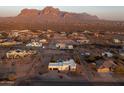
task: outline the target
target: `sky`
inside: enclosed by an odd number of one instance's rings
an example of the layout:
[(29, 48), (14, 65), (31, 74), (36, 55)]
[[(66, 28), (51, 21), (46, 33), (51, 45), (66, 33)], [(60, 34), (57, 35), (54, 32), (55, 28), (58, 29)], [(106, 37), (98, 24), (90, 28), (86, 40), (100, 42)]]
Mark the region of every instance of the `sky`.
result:
[[(124, 21), (124, 6), (55, 6), (55, 8), (59, 8), (61, 11), (65, 11), (72, 12), (81, 13), (85, 12), (90, 14), (93, 15), (97, 15), (100, 19), (115, 20), (119, 20)], [(22, 9), (26, 8), (33, 9), (37, 9), (41, 10), (46, 6), (0, 6), (0, 17), (6, 17), (15, 16), (19, 14)]]

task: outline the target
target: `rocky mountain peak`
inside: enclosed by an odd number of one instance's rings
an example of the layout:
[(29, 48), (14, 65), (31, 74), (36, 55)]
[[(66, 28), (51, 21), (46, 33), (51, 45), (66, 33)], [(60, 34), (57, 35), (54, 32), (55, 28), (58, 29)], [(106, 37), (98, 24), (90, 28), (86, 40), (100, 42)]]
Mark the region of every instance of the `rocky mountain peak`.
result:
[(37, 16), (38, 15), (40, 11), (36, 9), (28, 9), (26, 8), (25, 10), (24, 8), (18, 16)]
[(52, 15), (57, 16), (60, 12), (61, 11), (57, 8), (54, 8), (49, 6), (49, 7), (44, 8), (41, 12), (43, 13), (41, 14), (48, 15)]

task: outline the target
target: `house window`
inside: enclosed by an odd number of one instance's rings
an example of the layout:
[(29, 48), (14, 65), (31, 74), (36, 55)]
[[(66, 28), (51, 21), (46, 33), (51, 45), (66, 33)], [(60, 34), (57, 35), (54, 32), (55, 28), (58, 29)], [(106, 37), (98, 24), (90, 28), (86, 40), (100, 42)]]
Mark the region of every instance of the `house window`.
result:
[(53, 68), (53, 70), (58, 70), (58, 68)]

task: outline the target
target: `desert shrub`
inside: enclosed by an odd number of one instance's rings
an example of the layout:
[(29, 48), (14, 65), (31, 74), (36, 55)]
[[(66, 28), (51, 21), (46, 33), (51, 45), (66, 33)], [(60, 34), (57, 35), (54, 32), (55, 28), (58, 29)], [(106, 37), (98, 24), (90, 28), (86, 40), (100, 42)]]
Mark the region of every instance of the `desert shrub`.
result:
[(96, 60), (103, 59), (103, 57), (101, 56), (95, 56)]
[(121, 60), (124, 61), (124, 57), (119, 55), (116, 55), (112, 57), (117, 60)]
[(85, 57), (85, 61), (89, 62), (90, 63), (96, 61), (96, 57), (94, 56), (88, 56), (90, 57)]
[(3, 34), (0, 36), (0, 38), (7, 38), (8, 36), (9, 35), (5, 33), (1, 33)]
[(118, 60), (119, 59), (121, 60), (124, 61), (124, 57), (123, 56), (119, 56)]
[(113, 57), (114, 59), (118, 59), (120, 57), (118, 55), (114, 55)]
[(80, 57), (76, 58), (76, 63), (80, 65), (81, 63), (79, 58)]
[(53, 56), (50, 61), (50, 62), (55, 63), (56, 61)]

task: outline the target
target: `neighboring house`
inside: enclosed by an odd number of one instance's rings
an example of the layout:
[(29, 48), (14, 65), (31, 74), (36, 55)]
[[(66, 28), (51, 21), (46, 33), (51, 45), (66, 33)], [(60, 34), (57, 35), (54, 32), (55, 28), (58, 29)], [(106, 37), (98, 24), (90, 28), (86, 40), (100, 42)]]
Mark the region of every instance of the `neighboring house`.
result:
[(66, 48), (66, 44), (62, 43), (57, 43), (56, 46), (57, 47), (55, 48), (64, 49)]
[(11, 32), (10, 34), (9, 32), (9, 37), (18, 37), (19, 35), (19, 33), (17, 32)]
[(81, 34), (83, 35), (78, 36), (77, 38), (77, 42), (81, 44), (84, 43), (89, 43), (89, 39), (86, 37), (84, 36), (86, 35)]
[(47, 43), (49, 42), (45, 39), (42, 39), (38, 41), (41, 43)]
[(82, 33), (89, 34), (93, 32), (90, 31), (86, 30)]
[(45, 35), (49, 38), (51, 37), (51, 34), (49, 34)]
[(120, 43), (122, 42), (118, 39), (113, 39), (114, 43)]
[(88, 52), (83, 52), (82, 51), (81, 56), (89, 56), (92, 55)]
[(57, 43), (56, 46), (56, 48), (63, 49), (73, 49), (73, 45), (62, 43)]
[(47, 29), (48, 34), (49, 33), (54, 32), (50, 29)]
[(36, 42), (32, 42), (27, 44), (26, 45), (26, 46), (33, 47), (42, 47), (42, 43)]
[(106, 60), (104, 61), (100, 61), (96, 62), (97, 70), (97, 72), (102, 73), (112, 72), (116, 65), (112, 60)]
[(77, 66), (74, 60), (72, 59), (68, 60), (65, 60), (67, 61), (61, 60), (56, 60), (58, 61), (54, 63), (50, 62), (48, 66), (49, 71), (50, 70), (54, 70), (65, 71), (76, 71), (76, 68)]
[(6, 53), (6, 57), (9, 58), (21, 58), (26, 56), (30, 56), (31, 55), (36, 54), (36, 51), (30, 51), (32, 50), (29, 51), (17, 49), (18, 50), (11, 50)]
[(113, 57), (113, 54), (109, 52), (104, 52), (103, 51), (102, 56), (110, 57)]
[(74, 48), (73, 45), (68, 45), (68, 49), (73, 49)]
[(74, 36), (78, 36), (78, 33), (76, 32), (74, 32), (70, 35)]
[(66, 32), (59, 32), (61, 33), (61, 36), (64, 36), (62, 37), (67, 36)]
[(81, 44), (84, 43), (89, 43), (89, 40), (87, 39), (83, 39), (85, 40), (77, 40), (77, 42)]
[(98, 38), (99, 37), (99, 33), (95, 32), (97, 33), (94, 33), (94, 36)]

